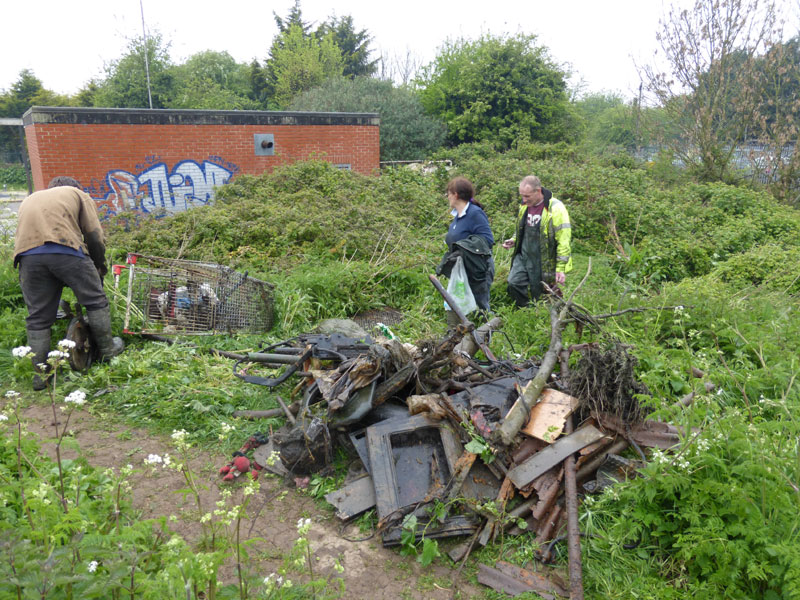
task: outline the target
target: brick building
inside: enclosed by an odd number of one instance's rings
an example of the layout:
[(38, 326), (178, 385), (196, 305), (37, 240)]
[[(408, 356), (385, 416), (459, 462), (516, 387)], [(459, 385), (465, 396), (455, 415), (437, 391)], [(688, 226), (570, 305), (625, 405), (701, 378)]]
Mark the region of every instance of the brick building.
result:
[(177, 212), (214, 201), (214, 188), (241, 174), (259, 175), (285, 163), (315, 158), (364, 174), (376, 174), (379, 168), (379, 115), (370, 113), (327, 113), (41, 107), (32, 107), (23, 116), (34, 189), (43, 189), (54, 175), (74, 176), (97, 202), (102, 215), (119, 213), (128, 210)]

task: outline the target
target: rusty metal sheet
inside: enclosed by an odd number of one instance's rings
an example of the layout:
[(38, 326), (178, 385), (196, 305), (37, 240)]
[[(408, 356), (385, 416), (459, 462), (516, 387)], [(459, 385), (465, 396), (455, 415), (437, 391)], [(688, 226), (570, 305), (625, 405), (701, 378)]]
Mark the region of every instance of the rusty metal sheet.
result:
[[(479, 521), (472, 516), (458, 515), (446, 517), (444, 524), (433, 523), (426, 525), (423, 523), (417, 526), (415, 538), (418, 542), (423, 537), (433, 539), (474, 534), (479, 525)], [(382, 539), (384, 547), (399, 545), (401, 541), (402, 527), (395, 527), (385, 533)]]
[[(601, 427), (613, 431), (630, 438), (640, 446), (649, 447), (656, 447), (664, 450), (668, 450), (679, 444), (681, 440), (682, 430), (670, 424), (652, 420), (647, 420), (633, 426), (629, 426), (616, 416), (600, 412), (596, 417)], [(696, 432), (697, 428), (692, 428), (692, 433)]]
[(556, 600), (556, 597), (546, 592), (538, 592), (530, 585), (498, 570), (483, 564), (478, 564), (478, 582), (491, 588), (496, 591), (502, 592), (512, 596), (516, 596), (527, 592), (536, 594), (546, 600)]
[(564, 596), (569, 596), (569, 592), (564, 587), (563, 582), (558, 583), (548, 578), (541, 574), (512, 564), (498, 559), (495, 566), (501, 572), (509, 576), (530, 586), (539, 593), (544, 592)]
[(508, 476), (517, 488), (522, 488), (570, 455), (578, 451), (582, 448), (602, 438), (604, 434), (593, 426), (587, 425), (567, 436), (561, 438), (552, 444), (509, 471)]
[(375, 493), (372, 478), (367, 475), (346, 484), (341, 488), (325, 495), (325, 500), (338, 509), (337, 510), (336, 516), (345, 521), (349, 520), (361, 514), (374, 507), (376, 502)]

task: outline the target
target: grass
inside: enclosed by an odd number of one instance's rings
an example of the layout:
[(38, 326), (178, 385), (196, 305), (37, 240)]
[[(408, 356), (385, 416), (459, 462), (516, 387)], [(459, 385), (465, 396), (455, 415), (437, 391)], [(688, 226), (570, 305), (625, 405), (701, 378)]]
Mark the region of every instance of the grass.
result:
[[(796, 509), (800, 459), (789, 442), (800, 435), (794, 416), (799, 408), (797, 341), (800, 337), (798, 295), (785, 277), (765, 277), (757, 262), (742, 261), (774, 242), (793, 252), (800, 242), (798, 213), (750, 190), (716, 185), (662, 185), (646, 172), (591, 163), (570, 164), (557, 158), (531, 160), (519, 149), (494, 159), (463, 157), (457, 170), (479, 182), (478, 196), (487, 206), (495, 231), (506, 231), (513, 218), (513, 198), (503, 185), (518, 172), (544, 173), (573, 216), (575, 270), (568, 277), (568, 294), (591, 266), (591, 274), (575, 299), (592, 314), (647, 308), (603, 321), (602, 332), (566, 330), (565, 343), (622, 341), (637, 359), (636, 377), (648, 386), (655, 416), (703, 432), (682, 454), (690, 465), (652, 464), (642, 478), (614, 487), (615, 493), (584, 504), (581, 515), (584, 531), (592, 534), (583, 544), (587, 598), (800, 598), (800, 521)], [(186, 258), (219, 259), (277, 284), (276, 327), (265, 335), (191, 339), (201, 348), (252, 349), (313, 329), (319, 320), (385, 306), (399, 307), (407, 317), (392, 330), (408, 343), (442, 334), (446, 328), (441, 301), (426, 279), (441, 255), (446, 211), (440, 200), (445, 174), (427, 178), (394, 172), (377, 180), (336, 173), (314, 163), (298, 165), (230, 187), (219, 207), (125, 231), (123, 222), (110, 235), (118, 256), (130, 249), (163, 256), (175, 251), (175, 240), (217, 236), (213, 248), (199, 243), (186, 248)], [(185, 427), (194, 443), (229, 455), (248, 435), (280, 426), (283, 419), (264, 421), (233, 420), (233, 410), (276, 408), (272, 393), (234, 378), (231, 362), (180, 344), (171, 346), (127, 336), (128, 350), (109, 365), (95, 365), (85, 377), (66, 376), (65, 386), (105, 392), (91, 401), (99, 416), (111, 414), (130, 426), (166, 434)], [(517, 311), (506, 296), (504, 282), (511, 258), (496, 250), (497, 276), (491, 292), (492, 309), (504, 319), (507, 337), (494, 336), (491, 348), (501, 356), (542, 356), (549, 342), (549, 315), (543, 303)], [(0, 335), (8, 349), (24, 342), (24, 310), (13, 269), (0, 266)], [(473, 559), (490, 563), (499, 557), (521, 565), (532, 560), (530, 539), (506, 537), (502, 543), (478, 551)], [(669, 406), (700, 383), (688, 375), (691, 367), (702, 369), (722, 393), (701, 395), (692, 407), (678, 411)], [(0, 351), (0, 382), (8, 388), (27, 386), (29, 373)], [(324, 220), (330, 204), (338, 213), (356, 212), (359, 227), (309, 230)], [(290, 200), (311, 200), (310, 189), (329, 201), (307, 206), (321, 213), (308, 225)], [(318, 478), (311, 493), (318, 499), (340, 483), (346, 460), (339, 458), (335, 477)], [(411, 576), (411, 562), (398, 558), (385, 566), (404, 580)], [(222, 422), (236, 425), (236, 438), (220, 443), (217, 438)], [(247, 247), (238, 247), (233, 231), (246, 227)], [(622, 245), (617, 249), (608, 231), (611, 215)], [(10, 264), (8, 240), (0, 245), (0, 264)], [(374, 515), (358, 520), (359, 531), (374, 528)], [(289, 401), (291, 382), (274, 391)], [(114, 300), (115, 325), (119, 326), (122, 303)], [(748, 202), (759, 206), (764, 217), (753, 217)], [(700, 440), (710, 445), (704, 453), (692, 449)], [(622, 545), (641, 539), (637, 548), (626, 550)], [(682, 214), (690, 225), (669, 220)], [(426, 578), (417, 583), (426, 587), (438, 581)], [(785, 264), (787, 278), (797, 265)], [(564, 565), (563, 548), (555, 556)]]

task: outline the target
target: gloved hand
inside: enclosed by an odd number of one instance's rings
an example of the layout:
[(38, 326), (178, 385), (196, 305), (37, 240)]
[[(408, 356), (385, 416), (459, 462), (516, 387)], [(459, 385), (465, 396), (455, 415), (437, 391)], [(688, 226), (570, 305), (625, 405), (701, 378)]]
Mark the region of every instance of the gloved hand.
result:
[(104, 264), (96, 265), (96, 267), (99, 275), (102, 280), (108, 272), (108, 267), (103, 263)]

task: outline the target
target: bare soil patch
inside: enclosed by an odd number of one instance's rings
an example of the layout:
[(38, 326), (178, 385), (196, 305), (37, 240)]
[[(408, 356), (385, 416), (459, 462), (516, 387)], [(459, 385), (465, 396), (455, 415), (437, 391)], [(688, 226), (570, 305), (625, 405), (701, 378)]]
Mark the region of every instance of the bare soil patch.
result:
[[(344, 598), (385, 599), (441, 599), (482, 597), (481, 591), (464, 579), (453, 581), (455, 570), (439, 563), (425, 567), (391, 549), (383, 548), (379, 538), (353, 542), (342, 537), (337, 519), (307, 495), (286, 487), (283, 481), (271, 476), (262, 477), (261, 493), (250, 502), (249, 517), (243, 524), (242, 531), (247, 539), (259, 538), (250, 551), (249, 569), (264, 576), (278, 570), (297, 538), (296, 522), (300, 517), (310, 517), (313, 523), (309, 537), (315, 558), (314, 577), (343, 578), (345, 586)], [(186, 487), (182, 474), (168, 469), (151, 469), (142, 462), (150, 454), (175, 454), (170, 438), (117, 422), (104, 416), (76, 410), (70, 419), (68, 437), (62, 445), (62, 458), (84, 457), (93, 467), (119, 469), (131, 463), (135, 469), (130, 481), (132, 488), (131, 502), (142, 518), (175, 517), (168, 525), (191, 544), (197, 544), (203, 535), (198, 513), (193, 498), (179, 492)], [(194, 471), (206, 487), (202, 495), (203, 508), (212, 510), (223, 485), (217, 470), (229, 457), (197, 450), (191, 463)], [(49, 404), (36, 403), (20, 409), (20, 417), (26, 429), (40, 439), (43, 451), (55, 458), (53, 412)], [(233, 565), (227, 565), (220, 574), (224, 582), (233, 583), (235, 576)], [(332, 570), (336, 558), (345, 569), (341, 575)], [(348, 537), (360, 537), (357, 528), (350, 527)], [(234, 499), (240, 499), (240, 492), (234, 484)], [(58, 416), (62, 421), (66, 416), (59, 412)]]

